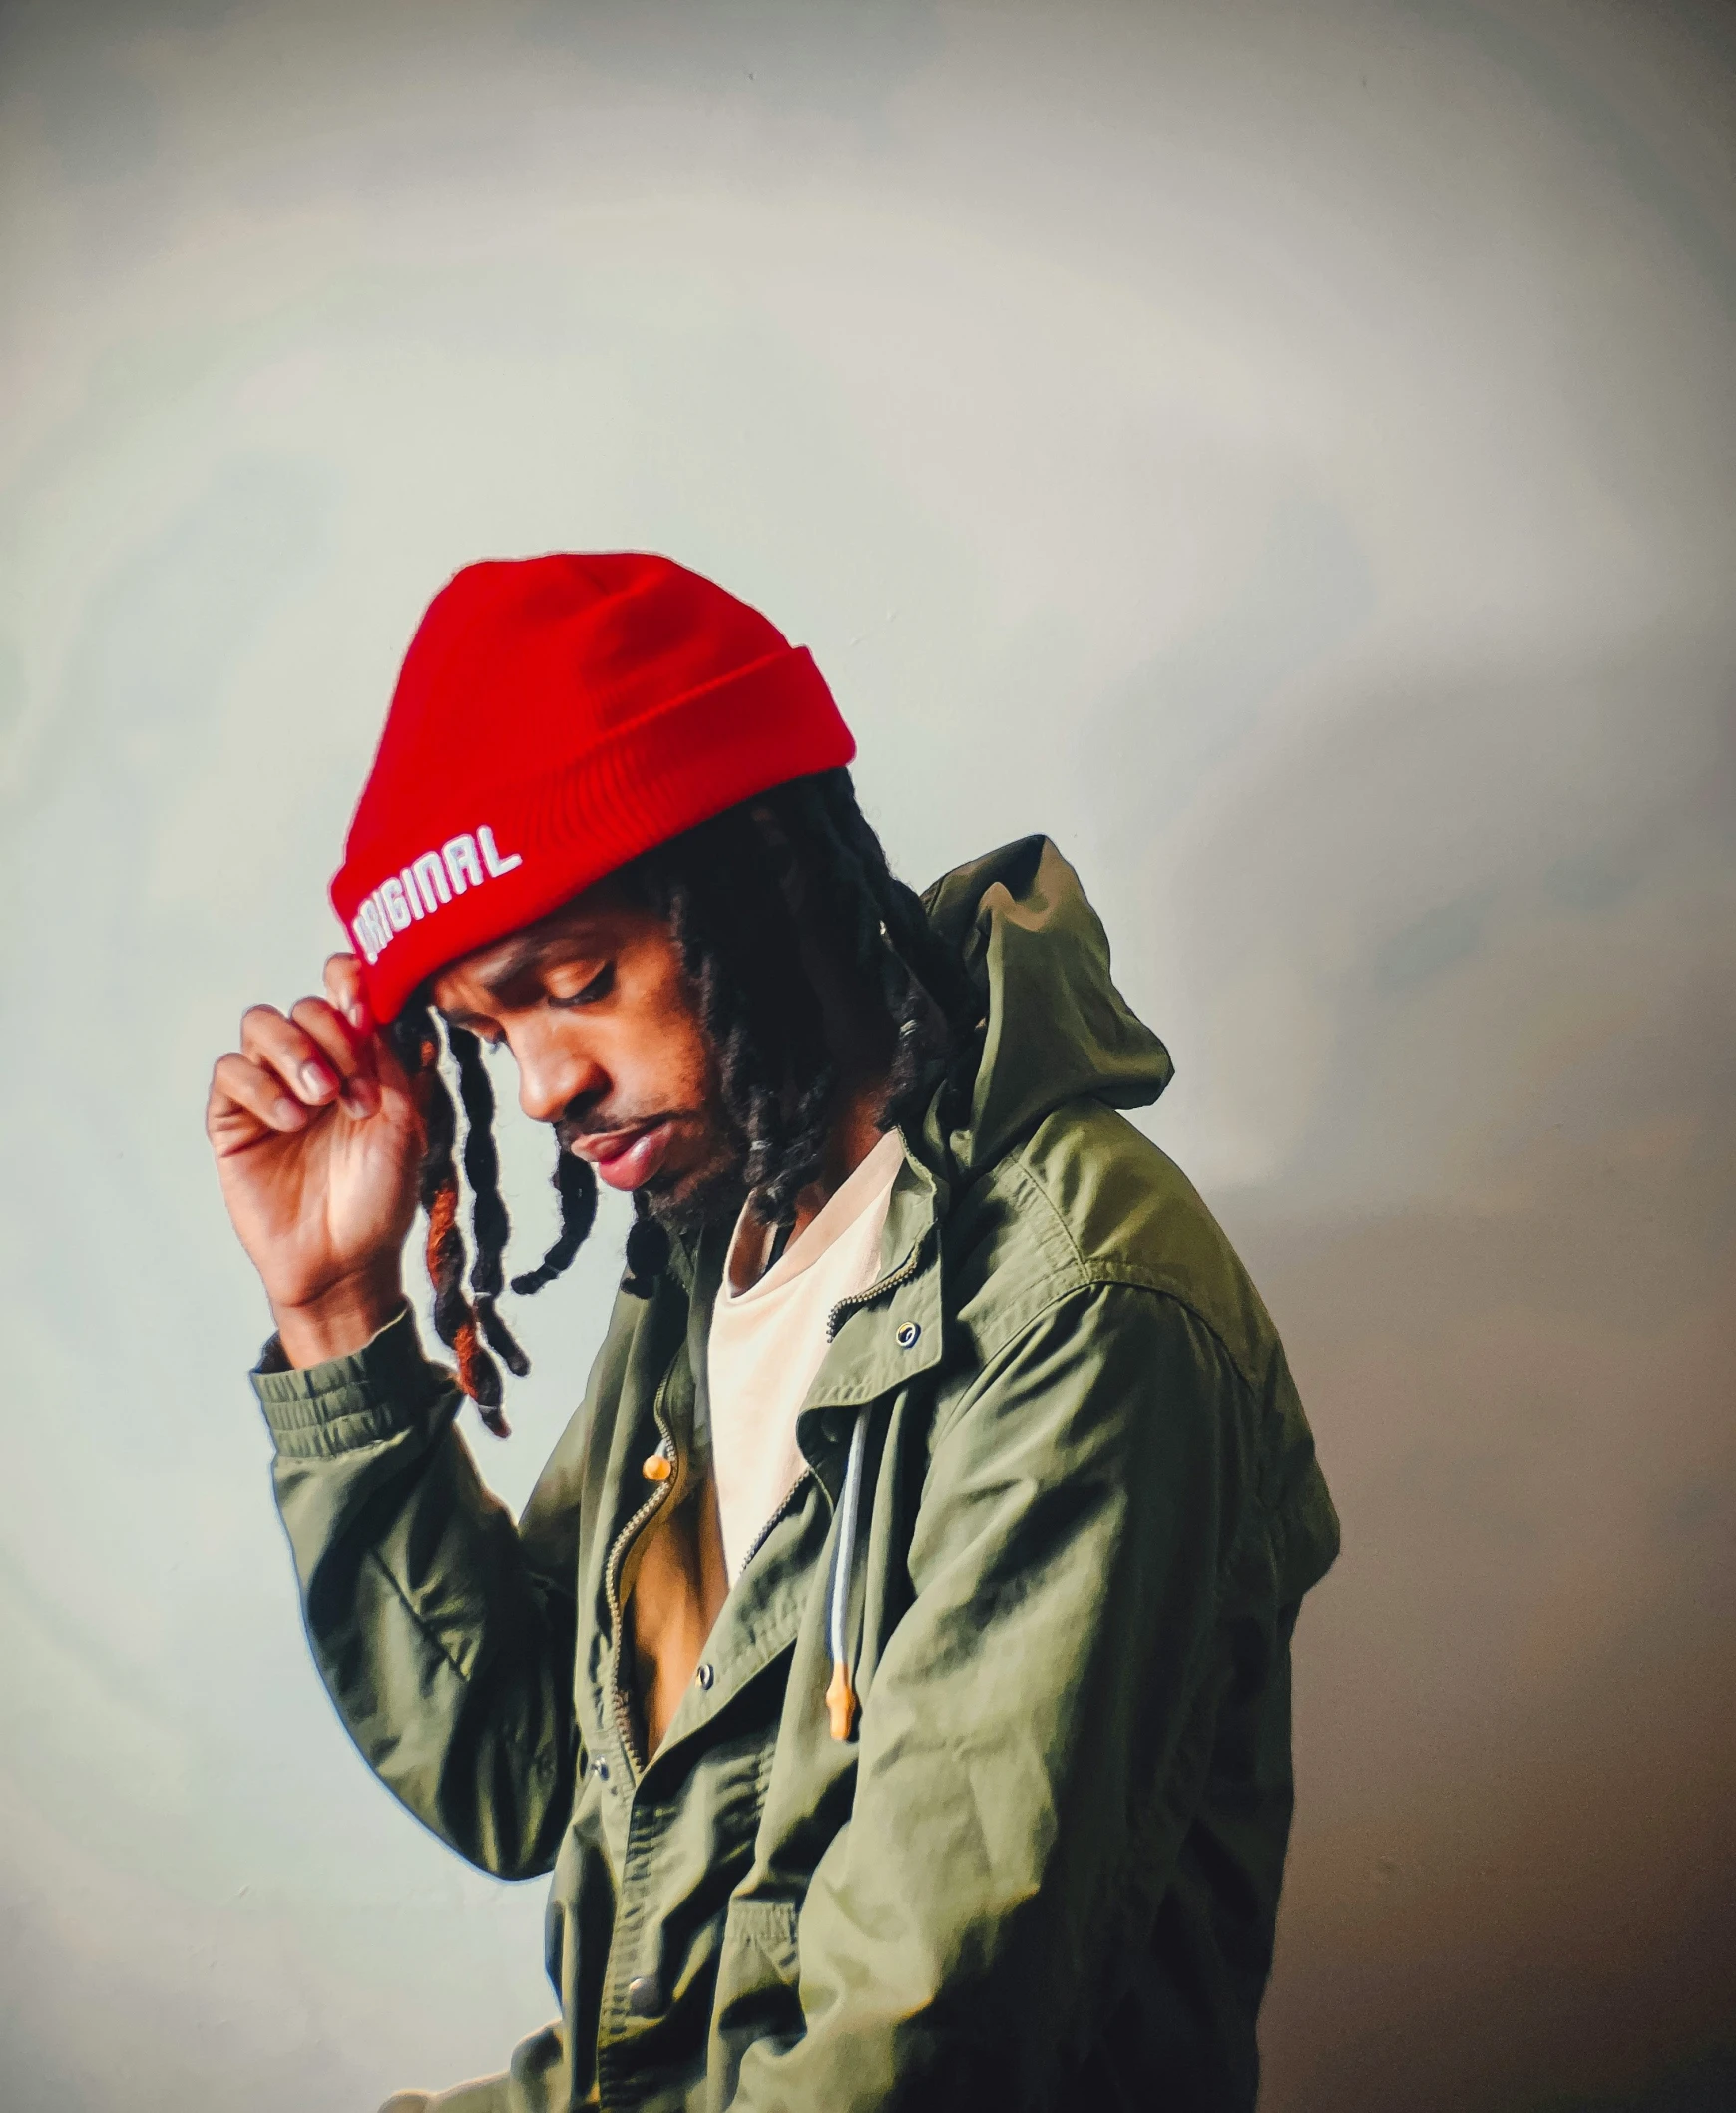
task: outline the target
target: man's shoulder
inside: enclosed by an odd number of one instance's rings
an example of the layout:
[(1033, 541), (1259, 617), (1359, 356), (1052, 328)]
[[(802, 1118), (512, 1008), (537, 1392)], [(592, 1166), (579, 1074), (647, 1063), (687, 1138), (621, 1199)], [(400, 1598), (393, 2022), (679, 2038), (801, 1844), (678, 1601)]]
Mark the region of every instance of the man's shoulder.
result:
[(1178, 1303), (1212, 1332), (1245, 1382), (1258, 1390), (1278, 1348), (1275, 1330), (1234, 1248), (1192, 1184), (1171, 1158), (1115, 1110), (1095, 1098), (1080, 1097), (1055, 1109), (965, 1192), (950, 1229), (949, 1303), (987, 1350), (1062, 1298), (1102, 1286), (1123, 1284)]

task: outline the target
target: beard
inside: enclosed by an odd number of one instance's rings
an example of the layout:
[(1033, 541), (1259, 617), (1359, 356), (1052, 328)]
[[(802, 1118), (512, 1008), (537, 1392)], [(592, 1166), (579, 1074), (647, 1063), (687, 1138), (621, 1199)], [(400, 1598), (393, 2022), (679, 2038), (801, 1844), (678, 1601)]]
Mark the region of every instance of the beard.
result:
[(692, 1239), (714, 1226), (733, 1226), (745, 1205), (748, 1192), (745, 1176), (746, 1145), (721, 1135), (712, 1154), (698, 1167), (672, 1176), (654, 1175), (634, 1193), (635, 1210), (669, 1233)]
[[(667, 1233), (694, 1238), (713, 1225), (734, 1225), (746, 1200), (746, 1139), (712, 1109), (684, 1111), (689, 1124), (697, 1112), (702, 1152), (696, 1164), (654, 1173), (633, 1193), (636, 1216), (652, 1221)], [(572, 1151), (577, 1141), (588, 1134), (659, 1119), (658, 1113), (613, 1110), (606, 1114), (594, 1105), (575, 1100), (553, 1126), (562, 1152)]]

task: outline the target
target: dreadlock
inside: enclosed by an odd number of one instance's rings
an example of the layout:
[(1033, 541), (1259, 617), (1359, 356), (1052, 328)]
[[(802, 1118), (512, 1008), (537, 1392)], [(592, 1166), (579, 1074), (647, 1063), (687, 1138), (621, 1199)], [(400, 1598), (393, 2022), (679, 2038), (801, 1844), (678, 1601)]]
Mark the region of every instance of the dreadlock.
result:
[(528, 1359), (499, 1315), (496, 1303), (503, 1286), (503, 1255), (510, 1232), (510, 1220), (499, 1187), (499, 1160), (493, 1137), (494, 1093), (476, 1035), (449, 1023), (446, 1035), (459, 1077), (460, 1095), (467, 1121), (463, 1168), (473, 1196), (472, 1222), (476, 1251), (470, 1279), (476, 1317), (489, 1344), (517, 1377), (529, 1372)]
[[(750, 1209), (769, 1226), (793, 1223), (799, 1196), (822, 1172), (838, 1080), (819, 999), (803, 960), (803, 937), (841, 962), (886, 1023), (892, 1053), (882, 1126), (904, 1119), (931, 1094), (959, 1038), (974, 1024), (979, 1006), (962, 962), (933, 932), (918, 896), (891, 873), (878, 837), (857, 804), (849, 771), (841, 768), (792, 781), (713, 817), (642, 856), (619, 876), (626, 889), (667, 921), (713, 1056), (724, 1119), (740, 1141)], [(463, 1160), (474, 1198), (473, 1306), (462, 1291), (463, 1241), (458, 1231), (453, 1104), (441, 1078), (433, 1019), (423, 1003), (402, 1015), (393, 1032), (422, 1098), (427, 1137), (421, 1180), (437, 1331), (458, 1357), (460, 1382), (492, 1428), (502, 1432), (500, 1375), (478, 1334), (520, 1375), (529, 1363), (496, 1310), (509, 1228), (492, 1134), (493, 1094), (476, 1038), (460, 1029), (447, 1030), (468, 1124)], [(552, 1177), (560, 1200), (561, 1230), (539, 1266), (511, 1281), (515, 1294), (534, 1294), (568, 1268), (591, 1229), (598, 1201), (591, 1164), (563, 1149)], [(640, 1204), (628, 1239), (626, 1290), (649, 1297), (668, 1258), (667, 1234)]]
[(512, 1292), (521, 1296), (534, 1294), (566, 1269), (591, 1229), (597, 1206), (596, 1175), (590, 1162), (567, 1150), (559, 1152), (552, 1182), (559, 1196), (561, 1221), (559, 1233), (537, 1269), (515, 1276), (511, 1281)]
[[(476, 1403), (487, 1426), (502, 1438), (510, 1431), (501, 1409), (502, 1385), (499, 1370), (479, 1339), (479, 1316), (463, 1290), (464, 1244), (458, 1224), (459, 1184), (453, 1153), (457, 1113), (439, 1068), (440, 1044), (428, 1006), (413, 1003), (400, 1014), (391, 1031), (396, 1052), (409, 1075), (423, 1127), (423, 1150), (419, 1178), (419, 1200), (427, 1216), (426, 1262), (434, 1290), (433, 1318), (437, 1334), (456, 1356), (460, 1386)], [(484, 1225), (491, 1242), (498, 1231), (492, 1267), (498, 1284), (499, 1254), (506, 1238), (506, 1213), (500, 1205), (498, 1228), (483, 1210), (476, 1212), (480, 1270)], [(472, 1137), (481, 1129), (486, 1142), (475, 1154), (479, 1169), (495, 1158), (490, 1127), (467, 1106)], [(515, 1371), (528, 1371), (528, 1363), (495, 1315), (497, 1334), (489, 1330), (491, 1340), (512, 1344)], [(499, 1204), (497, 1181), (490, 1184), (495, 1202)], [(492, 1296), (485, 1301), (492, 1314)]]

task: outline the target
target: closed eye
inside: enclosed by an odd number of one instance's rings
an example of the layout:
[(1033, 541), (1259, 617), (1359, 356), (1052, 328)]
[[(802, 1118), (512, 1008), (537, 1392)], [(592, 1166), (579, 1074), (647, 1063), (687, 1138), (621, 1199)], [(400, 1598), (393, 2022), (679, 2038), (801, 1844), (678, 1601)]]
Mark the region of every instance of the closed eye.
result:
[(559, 1009), (573, 1009), (593, 1004), (610, 994), (615, 982), (615, 964), (610, 962), (580, 990), (568, 996), (548, 995), (547, 1004)]

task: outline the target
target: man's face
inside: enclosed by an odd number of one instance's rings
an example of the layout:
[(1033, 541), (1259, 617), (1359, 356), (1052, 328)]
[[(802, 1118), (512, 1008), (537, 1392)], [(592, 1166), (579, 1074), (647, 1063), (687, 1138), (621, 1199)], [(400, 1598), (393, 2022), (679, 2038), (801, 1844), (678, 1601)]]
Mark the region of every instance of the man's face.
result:
[(606, 882), (549, 917), (450, 965), (433, 980), (432, 1001), (447, 1020), (511, 1051), (519, 1070), (521, 1108), (533, 1119), (554, 1125), (561, 1145), (591, 1160), (601, 1180), (618, 1189), (640, 1191), (653, 1214), (674, 1227), (689, 1227), (739, 1205), (741, 1151), (719, 1104), (711, 1056), (670, 931), (658, 917)]

